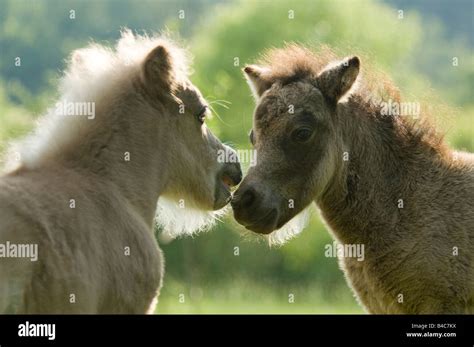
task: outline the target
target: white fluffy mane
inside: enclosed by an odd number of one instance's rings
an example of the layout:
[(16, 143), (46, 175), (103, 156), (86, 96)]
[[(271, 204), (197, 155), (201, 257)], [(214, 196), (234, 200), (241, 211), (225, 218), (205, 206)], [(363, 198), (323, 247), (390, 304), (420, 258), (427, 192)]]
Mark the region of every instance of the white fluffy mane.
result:
[(31, 135), (19, 142), (12, 143), (6, 154), (7, 171), (22, 165), (29, 168), (37, 167), (43, 159), (56, 151), (60, 151), (64, 144), (77, 138), (83, 131), (87, 131), (87, 127), (93, 127), (95, 122), (91, 119), (80, 115), (68, 115), (58, 114), (55, 106), (59, 103), (63, 104), (72, 103), (96, 103), (112, 88), (132, 74), (139, 73), (141, 64), (152, 49), (159, 45), (165, 46), (172, 57), (173, 69), (176, 75), (188, 75), (189, 59), (185, 51), (176, 45), (164, 34), (151, 36), (145, 35), (134, 35), (131, 30), (126, 29), (121, 32), (121, 36), (114, 47), (110, 48), (96, 43), (91, 43), (87, 47), (76, 50), (72, 53), (67, 61), (67, 66), (59, 82), (59, 98), (53, 107), (49, 108), (39, 120), (35, 130)]

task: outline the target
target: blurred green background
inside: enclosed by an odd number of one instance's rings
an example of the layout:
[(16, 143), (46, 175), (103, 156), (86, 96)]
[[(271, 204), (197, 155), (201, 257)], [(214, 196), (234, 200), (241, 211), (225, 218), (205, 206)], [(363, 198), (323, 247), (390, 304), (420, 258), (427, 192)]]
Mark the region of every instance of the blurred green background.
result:
[[(336, 1), (298, 0), (259, 0), (137, 1), (0, 0), (0, 151), (4, 150), (9, 140), (23, 136), (31, 130), (35, 121), (55, 99), (57, 81), (69, 53), (93, 40), (100, 43), (111, 44), (118, 38), (120, 27), (128, 27), (139, 32), (168, 30), (185, 41), (195, 58), (192, 80), (209, 100), (226, 100), (229, 109), (214, 104), (219, 116), (209, 121), (209, 125), (222, 140), (240, 149), (249, 149), (247, 133), (250, 128), (254, 102), (240, 71), (246, 63), (252, 63), (265, 48), (282, 46), (285, 42), (294, 41), (313, 46), (329, 44), (341, 55), (359, 54), (374, 67), (384, 71), (397, 83), (406, 101), (423, 100), (428, 103), (450, 144), (455, 148), (474, 151), (474, 100), (472, 96), (474, 79), (473, 44), (473, 2), (469, 0), (431, 1), (385, 0)], [(333, 241), (315, 209), (309, 225), (302, 234), (281, 248), (269, 248), (266, 244), (248, 241), (239, 235), (240, 228), (229, 216), (209, 233), (160, 243), (166, 258), (166, 274), (157, 313), (359, 313), (363, 311), (356, 302), (335, 259), (324, 257), (324, 246)], [(16, 56), (21, 58), (21, 67), (14, 66)]]

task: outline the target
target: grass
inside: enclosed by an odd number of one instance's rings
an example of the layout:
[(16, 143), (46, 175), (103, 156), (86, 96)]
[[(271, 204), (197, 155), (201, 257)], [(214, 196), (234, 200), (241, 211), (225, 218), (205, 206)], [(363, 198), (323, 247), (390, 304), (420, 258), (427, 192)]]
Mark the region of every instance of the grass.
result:
[(167, 277), (161, 293), (156, 313), (161, 314), (355, 314), (365, 313), (353, 297), (348, 287), (342, 287), (330, 292), (322, 290), (322, 286), (315, 283), (308, 286), (297, 285), (295, 290), (286, 290), (285, 286), (278, 287), (274, 284), (264, 285), (247, 280), (239, 279), (232, 283), (225, 283), (214, 285), (209, 284), (203, 287), (195, 286), (189, 288), (183, 283), (174, 280)]

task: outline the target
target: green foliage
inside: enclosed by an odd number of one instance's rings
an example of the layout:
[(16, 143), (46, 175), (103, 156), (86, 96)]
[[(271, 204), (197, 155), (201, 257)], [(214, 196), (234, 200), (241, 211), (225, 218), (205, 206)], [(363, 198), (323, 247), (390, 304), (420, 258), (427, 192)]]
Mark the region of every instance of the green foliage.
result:
[[(203, 8), (214, 1), (170, 0), (103, 0), (99, 1), (61, 0), (0, 0), (0, 24), (2, 28), (0, 38), (0, 75), (5, 80), (19, 80), (29, 90), (36, 93), (47, 85), (51, 71), (56, 72), (64, 68), (64, 61), (73, 49), (83, 46), (91, 40), (102, 43), (115, 41), (119, 36), (121, 28), (127, 27), (133, 30), (153, 32), (166, 30), (166, 24), (170, 24), (178, 34), (187, 35), (196, 22)], [(185, 19), (177, 22), (179, 9), (186, 9)], [(21, 69), (15, 67), (13, 62), (16, 57), (21, 57)], [(179, 25), (181, 21), (187, 25)]]
[(0, 87), (0, 137), (0, 154), (5, 149), (8, 140), (26, 135), (29, 130), (31, 130), (33, 122), (33, 117), (25, 110), (20, 107), (11, 104), (7, 97), (4, 88)]
[[(345, 6), (345, 1), (300, 1), (289, 4), (285, 1), (261, 1), (255, 2), (243, 0), (237, 3), (218, 7), (219, 16), (213, 16), (201, 25), (193, 39), (193, 52), (196, 56), (196, 74), (194, 79), (207, 96), (218, 97), (232, 103), (228, 110), (220, 108), (219, 113), (225, 122), (215, 119), (216, 131), (224, 138), (240, 145), (248, 143), (246, 133), (251, 126), (251, 118), (254, 102), (244, 80), (241, 70), (245, 64), (254, 62), (262, 52), (271, 47), (281, 47), (286, 42), (297, 42), (313, 46), (328, 44), (343, 55), (353, 54), (359, 52), (376, 57), (377, 63), (384, 67), (389, 67), (399, 63), (409, 56), (415, 45), (420, 31), (417, 21), (413, 20), (401, 25), (394, 10), (369, 1), (357, 6)], [(367, 13), (378, 13), (367, 21)], [(289, 19), (292, 13), (295, 19)], [(236, 128), (244, 130), (236, 132)], [(233, 63), (238, 59), (238, 65)]]

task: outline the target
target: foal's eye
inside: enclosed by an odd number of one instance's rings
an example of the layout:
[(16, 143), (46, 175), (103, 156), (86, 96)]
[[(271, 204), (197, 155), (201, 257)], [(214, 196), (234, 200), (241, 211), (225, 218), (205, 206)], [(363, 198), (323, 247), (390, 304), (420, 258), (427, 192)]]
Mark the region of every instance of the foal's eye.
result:
[(308, 141), (311, 137), (313, 133), (313, 130), (310, 128), (306, 127), (302, 127), (294, 131), (291, 135), (291, 136), (294, 141), (302, 143)]
[(208, 106), (206, 105), (202, 107), (202, 108), (196, 116), (200, 124), (202, 124), (204, 123), (208, 108)]
[(249, 133), (249, 140), (252, 145), (255, 145), (254, 134), (253, 129), (251, 129)]

